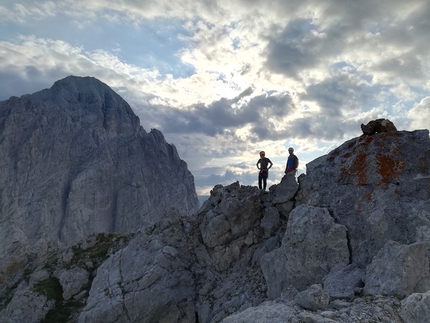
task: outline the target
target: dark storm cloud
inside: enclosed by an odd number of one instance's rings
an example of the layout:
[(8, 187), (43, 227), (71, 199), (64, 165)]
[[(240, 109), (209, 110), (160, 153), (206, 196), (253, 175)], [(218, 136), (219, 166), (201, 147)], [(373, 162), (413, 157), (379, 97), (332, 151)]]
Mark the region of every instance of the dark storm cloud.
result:
[(345, 75), (340, 75), (325, 79), (325, 80), (319, 83), (308, 86), (306, 93), (301, 95), (302, 100), (313, 101), (319, 105), (322, 115), (330, 117), (341, 117), (344, 112), (350, 111), (365, 105), (373, 89), (365, 85), (360, 79)]
[(276, 95), (267, 96), (267, 94), (263, 94), (255, 97), (251, 99), (247, 105), (249, 109), (258, 111), (258, 113), (263, 114), (267, 117), (270, 116), (284, 116), (291, 112), (294, 112), (295, 108), (294, 104), (292, 101), (291, 96), (287, 93)]
[(420, 80), (426, 78), (426, 72), (425, 68), (424, 63), (421, 59), (414, 55), (409, 54), (405, 54), (397, 57), (392, 57), (384, 60), (374, 66), (374, 70), (384, 72), (393, 77), (396, 77), (397, 75), (401, 75), (403, 79), (416, 80)]
[[(252, 98), (247, 101), (241, 102), (241, 100), (252, 94), (252, 90), (248, 89), (235, 98), (230, 100), (225, 98), (208, 105), (198, 104), (185, 109), (179, 109), (168, 107), (159, 107), (151, 109), (151, 113), (156, 115), (152, 116), (161, 122), (160, 126), (162, 131), (168, 133), (202, 133), (210, 136), (231, 134), (236, 130), (248, 125), (251, 125), (257, 138), (264, 139), (270, 135), (271, 122), (266, 121), (270, 118), (275, 117), (282, 117), (294, 111), (295, 107), (288, 93), (274, 94), (270, 95), (264, 94)], [(142, 109), (142, 113), (146, 112)]]
[(273, 72), (283, 74), (292, 77), (296, 77), (298, 73), (304, 69), (315, 66), (318, 60), (316, 53), (323, 43), (322, 39), (317, 38), (312, 32), (315, 28), (310, 20), (298, 19), (291, 22), (279, 33), (275, 33), (269, 36), (269, 43), (267, 49), (267, 54), (266, 67)]

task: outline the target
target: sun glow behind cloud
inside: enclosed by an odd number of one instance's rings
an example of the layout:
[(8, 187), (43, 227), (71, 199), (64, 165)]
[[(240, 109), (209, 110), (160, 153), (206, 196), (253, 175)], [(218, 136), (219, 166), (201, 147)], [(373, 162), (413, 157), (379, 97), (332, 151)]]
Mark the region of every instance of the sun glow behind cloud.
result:
[(288, 146), (294, 146), (301, 160), (301, 172), (305, 172), (305, 164), (351, 137), (360, 135), (359, 124), (378, 117), (387, 117), (400, 129), (430, 128), (424, 116), (429, 114), (430, 81), (430, 50), (427, 45), (430, 39), (430, 27), (427, 22), (430, 15), (430, 4), (426, 0), (402, 1), (362, 1), (355, 3), (324, 0), (258, 2), (241, 0), (229, 1), (130, 1), (109, 2), (100, 0), (82, 1), (34, 1), (24, 0), (0, 5), (0, 12), (5, 19), (0, 24), (4, 31), (0, 37), (0, 79), (3, 85), (2, 99), (39, 90), (68, 75), (94, 76), (111, 86), (130, 103), (145, 129), (157, 128), (165, 134), (167, 140), (175, 145), (195, 176), (199, 193), (208, 192), (208, 187), (236, 179), (245, 184), (256, 184), (255, 163), (260, 149), (266, 150), (278, 169), (271, 174), (272, 184), (280, 180)]

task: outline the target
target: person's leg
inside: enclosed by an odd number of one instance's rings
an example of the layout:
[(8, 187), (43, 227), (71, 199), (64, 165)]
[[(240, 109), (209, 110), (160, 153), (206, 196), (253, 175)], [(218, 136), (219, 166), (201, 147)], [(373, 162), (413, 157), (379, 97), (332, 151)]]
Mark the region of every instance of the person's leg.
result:
[(259, 189), (262, 189), (262, 178), (261, 174), (259, 174), (258, 181)]
[(263, 186), (264, 192), (266, 190), (267, 182), (267, 177), (264, 177), (263, 182)]

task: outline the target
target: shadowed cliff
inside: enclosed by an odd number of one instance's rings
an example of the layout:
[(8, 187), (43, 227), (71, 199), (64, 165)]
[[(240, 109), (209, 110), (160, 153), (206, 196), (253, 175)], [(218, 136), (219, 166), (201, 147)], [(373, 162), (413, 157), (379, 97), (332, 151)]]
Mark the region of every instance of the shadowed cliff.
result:
[(161, 132), (154, 130), (148, 133), (140, 126), (138, 118), (127, 103), (105, 84), (94, 78), (70, 76), (55, 83), (52, 88), (18, 98), (14, 97), (0, 103), (0, 162), (2, 170), (0, 176), (0, 255), (0, 280), (26, 263), (28, 257), (74, 243), (93, 233), (104, 232), (133, 232), (156, 221), (160, 214), (173, 207), (187, 214), (195, 212), (199, 206), (192, 174), (188, 171), (186, 163), (180, 159), (175, 147), (166, 142)]

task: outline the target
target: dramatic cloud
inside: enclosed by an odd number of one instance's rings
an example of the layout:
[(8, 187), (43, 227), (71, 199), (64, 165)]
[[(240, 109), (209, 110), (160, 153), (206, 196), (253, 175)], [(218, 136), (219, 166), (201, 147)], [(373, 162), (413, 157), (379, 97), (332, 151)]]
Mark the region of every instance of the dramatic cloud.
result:
[(112, 87), (132, 106), (145, 129), (157, 128), (174, 144), (194, 175), (199, 194), (207, 194), (216, 183), (226, 184), (237, 180), (246, 185), (256, 185), (256, 162), (259, 150), (265, 150), (275, 165), (270, 177), (270, 184), (281, 180), (288, 146), (294, 146), (301, 161), (300, 172), (306, 172), (305, 164), (350, 138), (361, 134), (359, 125), (375, 118), (385, 117), (393, 121), (398, 129), (410, 130), (429, 127), (430, 67), (430, 2), (426, 0), (339, 1), (335, 0), (276, 0), (268, 2), (243, 0), (196, 1), (186, 0), (171, 1), (161, 0), (136, 1), (72, 0), (45, 1), (40, 0), (17, 0), (0, 4), (2, 34), (0, 38), (0, 100), (37, 91), (49, 87), (57, 80), (69, 75), (94, 76)]

